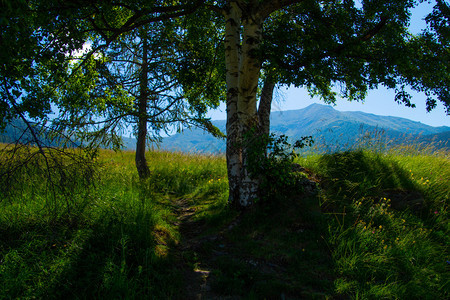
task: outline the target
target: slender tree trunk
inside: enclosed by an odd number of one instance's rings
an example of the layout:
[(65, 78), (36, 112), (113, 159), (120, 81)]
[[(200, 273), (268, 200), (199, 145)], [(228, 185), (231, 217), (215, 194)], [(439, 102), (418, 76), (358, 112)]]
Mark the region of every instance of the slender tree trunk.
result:
[[(258, 56), (259, 47), (261, 42), (262, 35), (261, 28), (261, 23), (256, 15), (249, 15), (243, 21), (243, 30), (242, 55), (240, 67), (239, 88), (238, 110), (239, 122), (239, 129), (242, 135), (246, 134), (258, 128), (257, 101), (256, 97), (261, 66)], [(258, 196), (260, 181), (254, 174), (250, 174), (248, 166), (249, 146), (249, 139), (247, 138), (242, 145), (242, 165), (241, 172), (240, 197), (239, 201), (240, 206), (245, 207), (251, 206), (254, 203)], [(251, 140), (256, 137), (250, 137)]]
[(140, 80), (140, 92), (138, 102), (138, 128), (136, 149), (136, 153), (135, 158), (136, 166), (140, 179), (146, 179), (150, 175), (150, 171), (145, 157), (146, 148), (147, 126), (147, 113), (148, 91), (148, 46), (144, 32), (141, 37), (143, 41), (142, 65), (141, 69)]
[(270, 134), (270, 118), (271, 106), (273, 97), (273, 93), (275, 84), (270, 77), (267, 77), (264, 82), (264, 85), (262, 91), (258, 109), (259, 130), (259, 134), (267, 136)]
[(225, 51), (226, 72), (227, 94), (227, 103), (226, 107), (227, 117), (226, 130), (227, 134), (226, 147), (227, 167), (229, 186), (229, 204), (235, 208), (239, 207), (239, 196), (240, 175), (242, 165), (241, 138), (239, 127), (239, 123), (237, 107), (239, 90), (239, 83), (240, 47), (240, 41), (241, 13), (240, 9), (234, 1), (229, 6), (225, 14), (226, 22)]

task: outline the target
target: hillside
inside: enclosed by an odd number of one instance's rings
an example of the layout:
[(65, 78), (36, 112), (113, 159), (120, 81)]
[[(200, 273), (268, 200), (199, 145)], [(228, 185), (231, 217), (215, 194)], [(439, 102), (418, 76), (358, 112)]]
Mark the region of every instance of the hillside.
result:
[(19, 119), (16, 119), (7, 124), (4, 130), (2, 132), (0, 129), (0, 143), (11, 143), (17, 140), (19, 140), (24, 143), (25, 143), (32, 140), (32, 136), (31, 135), (28, 131), (26, 125), (23, 121)]
[[(23, 144), (35, 144), (35, 140), (33, 135), (30, 131), (26, 123), (20, 118), (16, 118), (6, 125), (3, 131), (0, 129), (0, 143), (12, 143), (19, 142)], [(64, 143), (67, 144), (67, 142), (63, 142), (63, 140), (54, 135), (51, 131), (46, 128), (40, 127), (42, 126), (33, 122), (30, 122), (30, 126), (33, 126), (34, 133), (44, 147), (45, 146), (57, 147)], [(75, 147), (79, 146), (75, 143), (71, 143)]]
[[(394, 140), (398, 143), (412, 140), (428, 143), (433, 142), (442, 146), (449, 141), (450, 127), (445, 126), (434, 127), (404, 118), (383, 116), (360, 112), (340, 112), (330, 106), (317, 104), (313, 104), (303, 109), (275, 112), (271, 113), (271, 131), (278, 134), (283, 134), (295, 139), (311, 135), (319, 145), (333, 146), (332, 150), (347, 149), (358, 143), (367, 131), (373, 135), (382, 133), (381, 138), (386, 141)], [(207, 152), (215, 153), (225, 151), (225, 141), (219, 140), (199, 129), (188, 129), (181, 133), (165, 138), (162, 145), (163, 149), (172, 150)], [(219, 129), (225, 132), (225, 120), (212, 121)]]

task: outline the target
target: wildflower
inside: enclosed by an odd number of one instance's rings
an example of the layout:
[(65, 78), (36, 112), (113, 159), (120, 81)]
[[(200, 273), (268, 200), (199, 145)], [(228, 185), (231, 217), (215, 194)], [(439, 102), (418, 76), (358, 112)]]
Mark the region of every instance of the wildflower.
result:
[(383, 248), (385, 251), (387, 249), (387, 245), (386, 244)]
[(382, 229), (382, 225), (381, 226), (380, 224), (379, 229)]

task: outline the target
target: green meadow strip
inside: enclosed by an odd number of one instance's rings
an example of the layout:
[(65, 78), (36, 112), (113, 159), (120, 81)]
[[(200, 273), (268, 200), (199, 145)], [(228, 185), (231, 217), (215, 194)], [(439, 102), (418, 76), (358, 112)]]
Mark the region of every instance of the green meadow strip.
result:
[[(21, 183), (12, 197), (3, 197), (0, 203), (0, 298), (131, 298), (174, 299), (183, 298), (196, 283), (187, 279), (186, 273), (203, 267), (209, 270), (208, 295), (217, 297), (317, 299), (332, 298), (371, 299), (444, 299), (449, 297), (449, 235), (448, 212), (450, 165), (448, 152), (426, 152), (398, 149), (381, 152), (360, 150), (331, 154), (312, 154), (298, 159), (319, 187), (317, 194), (308, 195), (298, 191), (242, 213), (232, 211), (227, 207), (228, 187), (225, 157), (155, 151), (147, 153), (151, 174), (147, 181), (139, 181), (134, 163), (134, 152), (102, 151), (96, 161), (99, 176), (91, 189), (74, 188), (69, 202), (45, 188), (43, 175), (31, 172), (21, 174)], [(194, 212), (186, 224), (179, 220), (180, 203)], [(185, 232), (188, 225), (199, 231)]]

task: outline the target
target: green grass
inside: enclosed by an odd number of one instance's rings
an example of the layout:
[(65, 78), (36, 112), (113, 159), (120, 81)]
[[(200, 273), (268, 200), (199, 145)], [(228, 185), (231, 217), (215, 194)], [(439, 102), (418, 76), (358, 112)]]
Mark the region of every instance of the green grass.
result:
[[(448, 201), (450, 190), (450, 160), (446, 152), (420, 154), (408, 148), (384, 153), (363, 150), (327, 155), (311, 155), (299, 159), (298, 163), (311, 170), (320, 188), (317, 195), (304, 195), (300, 191), (240, 214), (226, 208), (227, 186), (225, 158), (221, 157), (164, 152), (149, 152), (147, 156), (152, 176), (145, 182), (139, 181), (134, 164), (134, 153), (102, 151), (97, 161), (99, 175), (90, 189), (75, 185), (69, 202), (47, 189), (43, 175), (30, 172), (22, 174), (21, 183), (13, 197), (3, 196), (0, 205), (0, 299), (73, 298), (184, 299), (190, 284), (185, 272), (203, 267), (211, 271), (208, 280), (210, 296), (238, 296), (248, 299), (342, 299), (444, 299), (449, 297), (449, 244)], [(199, 232), (190, 237), (181, 227), (176, 204), (182, 198), (196, 213), (188, 220)], [(182, 250), (180, 245), (190, 238), (199, 240), (194, 247)]]
[(443, 299), (448, 297), (449, 287), (449, 241), (448, 206), (450, 179), (450, 162), (448, 156), (443, 153), (436, 155), (426, 155), (406, 153), (392, 153), (383, 154), (366, 151), (356, 151), (331, 155), (313, 156), (303, 159), (300, 163), (309, 167), (322, 177), (323, 188), (319, 196), (324, 212), (329, 215), (328, 226), (328, 237), (337, 279), (334, 283), (336, 293), (355, 299)]
[[(223, 158), (218, 158), (160, 152), (148, 153), (153, 177), (143, 184), (138, 180), (134, 164), (134, 153), (128, 152), (116, 153), (104, 150), (99, 157), (100, 179), (90, 191), (74, 190), (70, 213), (65, 205), (49, 206), (48, 202), (52, 195), (46, 187), (38, 183), (45, 179), (33, 174), (23, 181), (22, 191), (23, 197), (20, 201), (15, 197), (13, 202), (6, 199), (0, 202), (0, 299), (17, 298), (145, 298), (150, 296), (161, 299), (169, 298), (182, 294), (182, 277), (172, 251), (181, 239), (170, 199), (194, 193), (211, 179), (224, 175)], [(227, 190), (222, 188), (214, 195), (224, 207), (226, 196), (221, 195)]]

